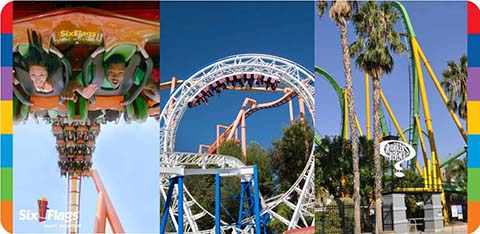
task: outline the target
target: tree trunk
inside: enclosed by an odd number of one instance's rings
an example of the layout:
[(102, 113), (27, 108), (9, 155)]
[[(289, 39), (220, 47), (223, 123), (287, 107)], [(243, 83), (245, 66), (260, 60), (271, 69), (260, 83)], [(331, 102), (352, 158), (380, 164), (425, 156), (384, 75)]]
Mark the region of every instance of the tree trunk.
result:
[(375, 175), (375, 205), (376, 209), (375, 213), (376, 219), (376, 225), (377, 229), (376, 234), (383, 234), (382, 209), (382, 200), (383, 202), (382, 193), (382, 168), (380, 154), (380, 140), (382, 136), (380, 125), (380, 77), (372, 77), (373, 82), (374, 110), (374, 153)]
[(358, 148), (358, 132), (355, 124), (356, 118), (353, 85), (351, 71), (351, 60), (349, 50), (347, 30), (347, 24), (339, 24), (341, 35), (342, 46), (343, 54), (343, 59), (345, 74), (347, 90), (348, 108), (348, 112), (349, 126), (351, 134), (351, 142), (352, 152), (353, 170), (354, 180), (353, 184), (354, 216), (354, 221), (355, 225), (354, 232), (356, 234), (361, 234), (360, 211), (360, 203), (361, 199), (360, 194), (359, 155)]

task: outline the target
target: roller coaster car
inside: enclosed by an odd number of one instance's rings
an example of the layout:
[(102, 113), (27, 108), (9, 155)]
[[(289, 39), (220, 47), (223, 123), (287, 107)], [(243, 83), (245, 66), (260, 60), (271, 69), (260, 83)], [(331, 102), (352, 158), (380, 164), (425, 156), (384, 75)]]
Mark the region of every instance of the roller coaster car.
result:
[(61, 147), (64, 147), (65, 146), (65, 142), (64, 139), (57, 139), (57, 145)]
[(97, 122), (96, 124), (91, 125), (89, 129), (90, 134), (93, 134), (94, 136), (98, 136), (98, 135), (100, 131), (100, 126)]
[(88, 140), (87, 142), (87, 146), (90, 147), (96, 146), (95, 145), (95, 141), (93, 140)]
[(52, 124), (52, 132), (55, 136), (63, 134), (63, 130), (61, 126), (57, 124)]
[(88, 133), (88, 129), (87, 126), (83, 125), (80, 125), (77, 129), (77, 134), (84, 135), (86, 135)]
[[(98, 49), (88, 57), (83, 67), (83, 82), (85, 85), (92, 84), (96, 84), (99, 88), (89, 100), (89, 105), (80, 105), (79, 110), (80, 119), (85, 120), (87, 111), (106, 110), (120, 111), (126, 109), (128, 114), (131, 118), (145, 120), (148, 116), (148, 108), (147, 101), (144, 96), (140, 94), (143, 90), (148, 80), (153, 68), (153, 61), (144, 50), (134, 44), (122, 44), (114, 47), (107, 53), (103, 47), (96, 48)], [(104, 62), (114, 54), (122, 55), (127, 64), (124, 74), (124, 78), (117, 89), (111, 89), (103, 88), (102, 85), (106, 79)], [(75, 115), (75, 106), (70, 101), (69, 108), (69, 115)], [(135, 88), (134, 85), (137, 74), (143, 73), (139, 84)]]
[(215, 80), (208, 84), (206, 88), (197, 93), (193, 99), (187, 103), (189, 108), (195, 107), (201, 104), (201, 102), (208, 103), (208, 98), (214, 96), (212, 92), (215, 92), (219, 95), (222, 89), (227, 89), (229, 85), (236, 89), (237, 82), (241, 88), (245, 88), (247, 83), (249, 89), (252, 89), (254, 85), (259, 86), (265, 84), (265, 89), (268, 90), (269, 88), (273, 91), (275, 91), (279, 84), (279, 79), (272, 77), (266, 77), (263, 75), (252, 73), (237, 73), (239, 74), (234, 74)]
[[(101, 110), (105, 111), (110, 110), (125, 111), (128, 118), (137, 121), (144, 121), (147, 117), (159, 114), (158, 102), (153, 102), (141, 94), (149, 78), (153, 68), (153, 58), (149, 54), (159, 57), (159, 24), (145, 15), (143, 10), (118, 11), (120, 14), (109, 11), (83, 7), (68, 7), (51, 11), (43, 12), (33, 8), (32, 13), (25, 12), (14, 20), (14, 48), (22, 44), (28, 43), (26, 33), (29, 28), (41, 33), (42, 38), (47, 38), (53, 43), (43, 44), (44, 48), (61, 56), (67, 67), (64, 72), (69, 72), (64, 76), (70, 78), (73, 73), (83, 71), (84, 75), (83, 79), (88, 76), (88, 66), (92, 66), (94, 76), (91, 83), (102, 84), (104, 75), (103, 59), (113, 54), (118, 53), (125, 57), (128, 62), (125, 79), (119, 88), (114, 90), (107, 90), (98, 88), (92, 99), (78, 98), (78, 102), (69, 101), (64, 107), (56, 103), (55, 107), (67, 111), (67, 118), (61, 119), (69, 123), (76, 122), (91, 124), (105, 121), (96, 119), (95, 115), (90, 115), (90, 111)], [(134, 75), (138, 68), (143, 68), (144, 76), (139, 85), (133, 88), (133, 80), (127, 78)], [(17, 105), (16, 119), (25, 120), (28, 114), (28, 106)], [(69, 63), (58, 51), (60, 51), (69, 56), (72, 68), (68, 69)], [(50, 5), (43, 5), (38, 3), (47, 9), (51, 9)], [(119, 9), (117, 3), (113, 9)], [(52, 106), (44, 106), (48, 109)]]
[[(26, 120), (30, 111), (35, 113), (37, 117), (43, 117), (47, 114), (53, 114), (54, 117), (66, 115), (66, 108), (60, 95), (66, 83), (70, 80), (71, 74), (71, 67), (69, 62), (57, 48), (51, 46), (47, 52), (55, 54), (62, 65), (50, 74), (48, 79), (52, 81), (53, 90), (52, 92), (46, 93), (36, 91), (28, 71), (18, 66), (14, 66), (15, 76), (20, 84), (13, 86), (14, 98), (13, 97), (14, 120), (18, 123)], [(28, 56), (28, 44), (20, 44), (15, 49), (13, 54), (14, 60), (20, 60)]]

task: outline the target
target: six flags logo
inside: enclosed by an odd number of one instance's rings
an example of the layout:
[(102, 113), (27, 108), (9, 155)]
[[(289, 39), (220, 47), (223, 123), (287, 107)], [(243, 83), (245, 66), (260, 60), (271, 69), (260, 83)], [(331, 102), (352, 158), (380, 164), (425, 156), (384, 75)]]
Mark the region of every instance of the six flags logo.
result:
[(34, 212), (30, 210), (23, 209), (19, 211), (19, 220), (24, 221), (31, 221), (38, 220), (38, 222), (42, 222), (52, 220), (70, 222), (73, 220), (78, 220), (79, 216), (78, 217), (78, 212), (62, 212), (55, 209), (51, 210), (48, 207), (48, 202), (46, 198), (41, 198), (43, 199), (37, 200), (38, 207), (38, 211)]

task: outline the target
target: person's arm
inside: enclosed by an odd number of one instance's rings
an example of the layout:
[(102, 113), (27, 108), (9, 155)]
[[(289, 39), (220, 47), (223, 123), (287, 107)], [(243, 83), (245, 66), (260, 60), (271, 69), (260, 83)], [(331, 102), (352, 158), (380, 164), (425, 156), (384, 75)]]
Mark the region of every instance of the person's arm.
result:
[(96, 84), (90, 84), (85, 87), (80, 87), (75, 90), (76, 91), (83, 97), (87, 99), (89, 99), (96, 91), (98, 87)]
[(88, 99), (94, 94), (97, 89), (97, 85), (95, 84), (90, 84), (85, 87), (83, 87), (82, 77), (82, 73), (80, 73), (76, 78), (69, 81), (66, 87), (62, 93), (61, 97), (66, 100), (71, 100), (75, 101), (79, 98), (76, 94), (76, 93), (80, 94), (84, 98)]
[(64, 89), (61, 94), (61, 98), (65, 100), (71, 100), (76, 101), (78, 97), (77, 96), (75, 93), (76, 90), (82, 86), (82, 85), (79, 79), (75, 78), (76, 79), (72, 79), (69, 81)]
[[(151, 78), (152, 77), (147, 77), (148, 80), (144, 87), (142, 91), (142, 93), (150, 99), (156, 102), (160, 102), (159, 89), (159, 85), (154, 83)], [(142, 80), (144, 75), (144, 71), (140, 69), (137, 69), (135, 76), (134, 85), (139, 86)]]
[(150, 79), (149, 79), (146, 84), (143, 90), (143, 93), (150, 99), (156, 102), (160, 102), (159, 89), (159, 85), (155, 83)]
[(20, 84), (19, 80), (17, 79), (15, 73), (14, 73), (12, 77), (13, 83), (15, 85), (16, 85)]

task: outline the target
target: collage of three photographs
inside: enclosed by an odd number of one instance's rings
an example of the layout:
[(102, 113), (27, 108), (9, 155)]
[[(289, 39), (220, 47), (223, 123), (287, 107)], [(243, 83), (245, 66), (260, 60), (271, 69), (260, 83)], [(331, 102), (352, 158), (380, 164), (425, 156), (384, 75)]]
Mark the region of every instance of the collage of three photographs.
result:
[(2, 72), (1, 205), (0, 219), (5, 233), (302, 233), (480, 233), (480, 192), (476, 180), (480, 175), (478, 156), (480, 101), (477, 78), (480, 65), (480, 10), (472, 2), (358, 1), (252, 1), (238, 2), (126, 1), (15, 1), (4, 4), (2, 12)]

